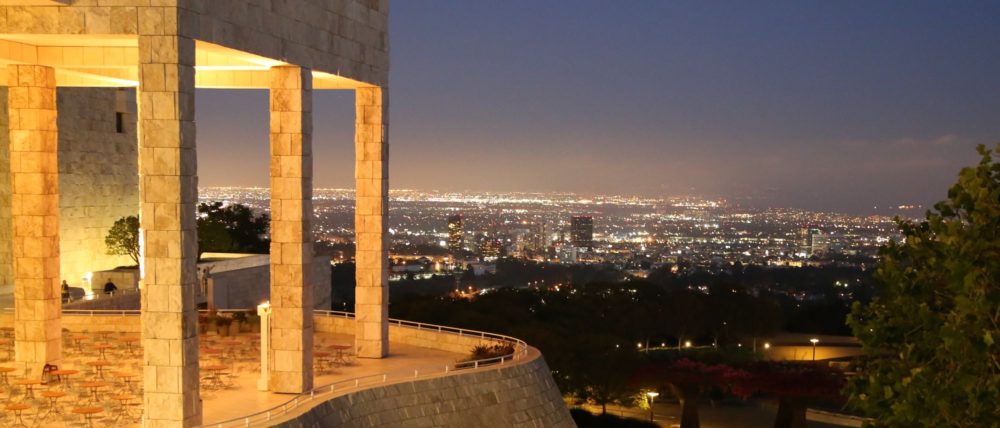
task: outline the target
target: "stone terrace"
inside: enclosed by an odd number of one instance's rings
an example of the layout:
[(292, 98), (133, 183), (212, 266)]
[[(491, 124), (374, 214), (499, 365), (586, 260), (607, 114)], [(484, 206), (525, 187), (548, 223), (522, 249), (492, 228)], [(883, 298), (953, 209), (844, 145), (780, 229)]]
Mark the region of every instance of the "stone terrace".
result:
[[(139, 426), (142, 410), (141, 393), (143, 389), (141, 342), (139, 336), (113, 321), (138, 320), (135, 316), (94, 316), (91, 320), (111, 321), (92, 323), (95, 329), (84, 332), (63, 331), (65, 357), (58, 369), (71, 371), (67, 380), (51, 380), (41, 385), (28, 385), (21, 382), (26, 378), (10, 375), (8, 384), (0, 386), (0, 403), (28, 405), (20, 417), (30, 426), (78, 426), (86, 421), (83, 415), (73, 413), (74, 409), (92, 407), (96, 413), (93, 422), (98, 426)], [(206, 425), (242, 417), (280, 405), (292, 399), (295, 395), (258, 391), (257, 384), (260, 373), (259, 334), (245, 332), (235, 336), (225, 337), (212, 333), (200, 335), (201, 394)], [(354, 337), (348, 334), (320, 332), (314, 335), (316, 362), (314, 369), (314, 385), (326, 385), (344, 380), (389, 373), (411, 372), (432, 367), (440, 371), (462, 358), (463, 354), (392, 342), (392, 353), (385, 359), (357, 359), (347, 350), (337, 350), (330, 346), (353, 344)], [(1, 331), (8, 335), (0, 340), (0, 368), (13, 366), (9, 328), (5, 327)], [(11, 425), (15, 424), (13, 411), (6, 411), (0, 424)], [(100, 368), (92, 364), (102, 360)]]

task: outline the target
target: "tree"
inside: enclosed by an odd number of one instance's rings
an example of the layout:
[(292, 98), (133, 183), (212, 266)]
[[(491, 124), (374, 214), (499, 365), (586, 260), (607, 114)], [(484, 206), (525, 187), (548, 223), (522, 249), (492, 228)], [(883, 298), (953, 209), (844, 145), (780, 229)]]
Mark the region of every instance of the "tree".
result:
[(700, 420), (698, 406), (704, 393), (714, 388), (728, 389), (730, 384), (736, 379), (741, 379), (747, 376), (742, 370), (736, 369), (727, 364), (711, 364), (686, 358), (682, 358), (672, 362), (652, 364), (637, 370), (635, 377), (644, 386), (658, 389), (665, 384), (681, 405), (680, 428), (700, 428)]
[(108, 255), (125, 255), (130, 257), (135, 265), (139, 265), (139, 220), (137, 216), (126, 216), (115, 221), (105, 238), (105, 242)]
[(786, 362), (768, 362), (756, 362), (742, 368), (737, 375), (729, 378), (731, 392), (745, 399), (757, 394), (763, 394), (777, 398), (779, 403), (774, 428), (807, 428), (807, 405), (817, 401), (833, 402), (842, 401), (840, 392), (843, 387), (843, 374), (823, 365)]
[(220, 252), (237, 252), (264, 253), (268, 252), (269, 242), (266, 238), (270, 222), (269, 216), (265, 214), (256, 217), (250, 208), (241, 204), (234, 204), (224, 205), (220, 202), (203, 203), (198, 206), (199, 259), (202, 253), (215, 251)]
[(1000, 354), (997, 342), (1000, 337), (1000, 164), (991, 159), (994, 152), (979, 146), (982, 158), (978, 165), (962, 169), (957, 183), (950, 188), (947, 199), (935, 205), (920, 223), (896, 219), (904, 240), (890, 243), (881, 250), (882, 259), (876, 273), (876, 298), (867, 306), (855, 304), (848, 323), (862, 343), (868, 358), (861, 365), (862, 374), (849, 383), (850, 402), (876, 420), (872, 425), (889, 427), (904, 426), (994, 427), (1000, 425)]

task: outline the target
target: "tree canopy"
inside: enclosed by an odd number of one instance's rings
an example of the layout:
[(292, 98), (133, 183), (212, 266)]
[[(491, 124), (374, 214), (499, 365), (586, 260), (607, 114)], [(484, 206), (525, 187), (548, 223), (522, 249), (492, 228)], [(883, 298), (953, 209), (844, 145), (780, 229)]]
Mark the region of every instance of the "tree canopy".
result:
[(882, 259), (876, 273), (877, 296), (867, 307), (856, 303), (848, 322), (863, 344), (868, 358), (863, 364), (861, 372), (850, 384), (851, 403), (876, 419), (875, 426), (904, 426), (994, 427), (1000, 424), (1000, 358), (997, 341), (1000, 337), (1000, 164), (991, 158), (996, 152), (980, 147), (981, 160), (977, 166), (962, 169), (957, 183), (950, 188), (947, 200), (937, 203), (921, 222), (897, 220), (904, 240), (888, 244), (882, 251)]
[(270, 221), (268, 215), (263, 214), (256, 216), (250, 208), (241, 204), (231, 204), (225, 205), (219, 201), (211, 203), (203, 203), (198, 206), (198, 228), (199, 256), (205, 252), (231, 252), (264, 253), (269, 252), (269, 241), (267, 237)]
[(130, 257), (133, 262), (137, 265), (139, 264), (139, 220), (137, 216), (127, 216), (116, 220), (106, 236), (105, 241), (108, 255), (125, 255)]

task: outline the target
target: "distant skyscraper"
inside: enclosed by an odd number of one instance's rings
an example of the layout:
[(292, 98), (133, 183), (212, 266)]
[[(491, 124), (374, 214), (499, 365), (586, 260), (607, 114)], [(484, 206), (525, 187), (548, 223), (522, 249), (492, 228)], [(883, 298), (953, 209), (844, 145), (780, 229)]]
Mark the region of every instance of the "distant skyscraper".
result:
[(829, 238), (819, 227), (812, 225), (808, 225), (801, 229), (800, 233), (802, 237), (802, 242), (803, 252), (808, 256), (813, 256), (822, 254), (827, 252), (829, 243)]
[(571, 219), (571, 241), (574, 247), (593, 249), (593, 220), (591, 216), (573, 216)]
[(448, 246), (449, 250), (454, 256), (461, 252), (463, 245), (463, 220), (461, 215), (448, 216)]

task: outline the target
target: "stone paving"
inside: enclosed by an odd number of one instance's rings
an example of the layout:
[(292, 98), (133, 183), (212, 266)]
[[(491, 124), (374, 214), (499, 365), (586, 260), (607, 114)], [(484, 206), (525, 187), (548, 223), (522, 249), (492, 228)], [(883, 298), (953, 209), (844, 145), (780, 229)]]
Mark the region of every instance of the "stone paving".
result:
[[(85, 333), (63, 332), (63, 358), (58, 369), (69, 371), (40, 384), (32, 384), (14, 373), (0, 373), (8, 378), (6, 383), (0, 382), (0, 426), (18, 426), (18, 414), (26, 427), (88, 426), (85, 412), (92, 412), (92, 426), (140, 426), (143, 384), (141, 346), (138, 334), (93, 331)], [(237, 336), (223, 337), (214, 334), (200, 335), (201, 397), (205, 424), (236, 418), (281, 404), (295, 396), (257, 391), (260, 355), (257, 334), (243, 333)], [(320, 386), (355, 377), (432, 366), (445, 366), (463, 357), (459, 354), (399, 344), (392, 344), (390, 356), (383, 359), (357, 359), (347, 350), (337, 349), (339, 345), (353, 344), (353, 335), (317, 333), (314, 338), (316, 352), (314, 376), (314, 385)], [(0, 367), (14, 367), (10, 331), (2, 330), (4, 337), (0, 338)]]

